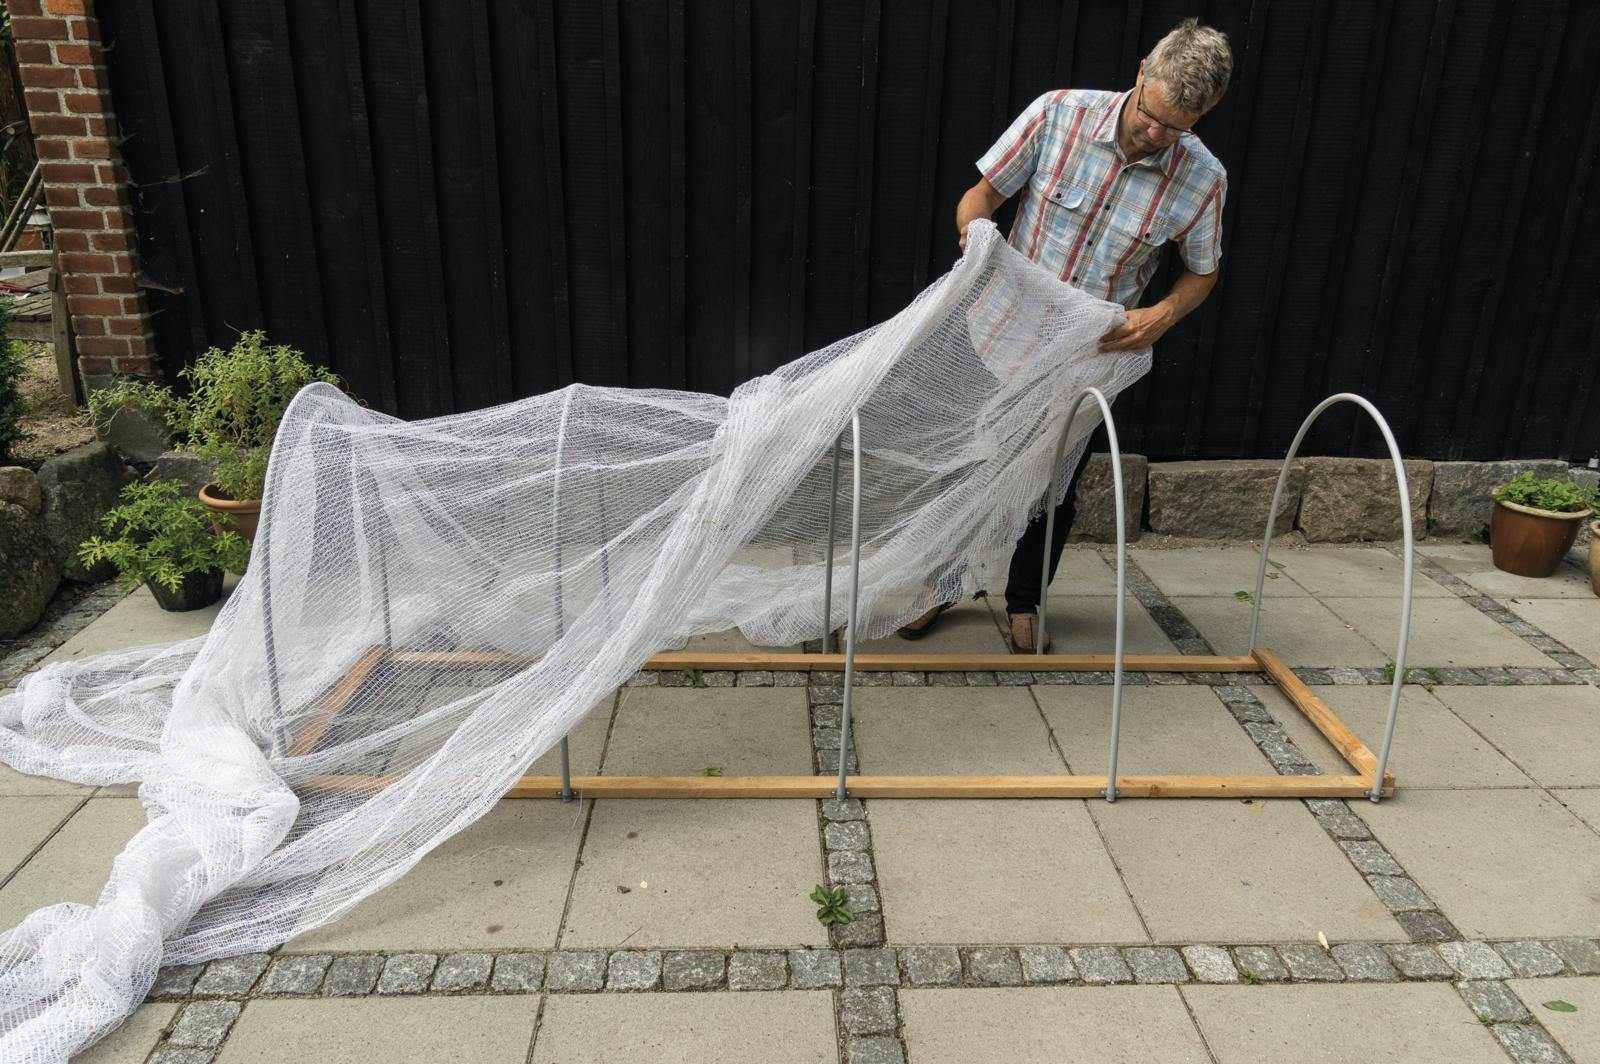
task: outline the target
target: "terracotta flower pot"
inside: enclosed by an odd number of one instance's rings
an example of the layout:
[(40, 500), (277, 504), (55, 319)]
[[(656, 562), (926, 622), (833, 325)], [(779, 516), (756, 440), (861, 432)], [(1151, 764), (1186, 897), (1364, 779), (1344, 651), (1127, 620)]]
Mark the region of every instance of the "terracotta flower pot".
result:
[(174, 612), (184, 612), (204, 608), (217, 602), (222, 594), (224, 575), (222, 569), (186, 573), (176, 593), (158, 582), (147, 581), (146, 585), (151, 591), (159, 606), (164, 610)]
[[(243, 500), (234, 500), (221, 495), (213, 484), (205, 484), (198, 492), (199, 499), (206, 507), (216, 513), (226, 514), (234, 518), (232, 527), (248, 542), (253, 542), (258, 524), (261, 505), (261, 499)], [(217, 530), (221, 531), (223, 526), (219, 525)]]
[(1490, 527), (1493, 561), (1496, 568), (1517, 575), (1542, 578), (1552, 574), (1575, 541), (1587, 511), (1557, 512), (1495, 500)]
[(1596, 596), (1600, 596), (1600, 520), (1595, 520), (1590, 525), (1591, 536), (1588, 547), (1588, 569), (1592, 589)]

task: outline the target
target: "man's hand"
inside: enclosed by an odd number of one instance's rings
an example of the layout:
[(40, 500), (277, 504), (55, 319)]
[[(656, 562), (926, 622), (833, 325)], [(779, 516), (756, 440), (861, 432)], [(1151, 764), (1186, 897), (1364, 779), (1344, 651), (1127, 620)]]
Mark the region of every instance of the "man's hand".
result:
[(1099, 351), (1106, 352), (1140, 350), (1151, 346), (1175, 323), (1176, 317), (1160, 304), (1154, 306), (1129, 310), (1123, 323), (1119, 325), (1100, 338)]
[(979, 182), (966, 192), (957, 207), (956, 220), (959, 247), (965, 251), (967, 229), (971, 221), (979, 217), (990, 218), (1005, 201), (1006, 197), (993, 187), (986, 178), (980, 178)]

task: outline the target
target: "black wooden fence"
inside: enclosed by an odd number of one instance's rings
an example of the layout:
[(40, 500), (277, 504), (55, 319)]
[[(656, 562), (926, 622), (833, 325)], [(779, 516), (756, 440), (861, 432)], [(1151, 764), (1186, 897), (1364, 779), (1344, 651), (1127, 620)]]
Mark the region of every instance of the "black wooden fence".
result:
[[(1223, 281), (1206, 306), (1159, 345), (1155, 373), (1117, 405), (1126, 446), (1160, 458), (1280, 455), (1309, 406), (1336, 389), (1365, 393), (1390, 415), (1407, 454), (1434, 457), (1587, 456), (1600, 447), (1600, 7), (1594, 0), (1238, 0), (1205, 4), (1117, 0), (101, 0), (100, 8), (161, 351), (168, 369), (254, 325), (337, 369), (368, 403), (412, 418), (484, 406), (574, 382), (727, 391), (743, 380), (892, 314), (954, 259), (953, 206), (977, 175), (972, 162), (1029, 100), (1050, 87), (1124, 87), (1153, 41), (1191, 12), (1229, 33), (1237, 56), (1234, 88), (1197, 130), (1230, 170)], [(1377, 438), (1348, 412), (1329, 416), (1312, 450), (1376, 454)]]

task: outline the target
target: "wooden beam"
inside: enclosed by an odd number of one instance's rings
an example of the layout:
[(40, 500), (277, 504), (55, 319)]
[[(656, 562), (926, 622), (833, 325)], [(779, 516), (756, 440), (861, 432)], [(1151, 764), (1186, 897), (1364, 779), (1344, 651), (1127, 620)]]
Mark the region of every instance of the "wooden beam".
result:
[[(1113, 671), (1114, 660), (1112, 655), (944, 654), (856, 654), (855, 668), (860, 671), (1023, 671), (1064, 672)], [(642, 668), (666, 672), (692, 668), (701, 671), (843, 671), (844, 654), (757, 652), (668, 652), (655, 655)], [(1262, 664), (1248, 656), (1155, 655), (1124, 655), (1126, 671), (1167, 672), (1263, 672)], [(390, 660), (399, 665), (524, 668), (536, 659), (500, 652), (478, 651), (395, 651)]]
[[(1045, 775), (1035, 776), (848, 776), (847, 788), (852, 797), (865, 798), (1102, 798), (1106, 776)], [(837, 782), (832, 776), (726, 776), (722, 777), (668, 776), (574, 776), (573, 788), (582, 798), (707, 798), (827, 798)], [(1361, 776), (1307, 776), (1138, 775), (1117, 777), (1119, 797), (1289, 797), (1362, 797), (1371, 783)], [(353, 795), (376, 793), (401, 777), (325, 775), (308, 780), (306, 788), (320, 792)], [(561, 780), (555, 776), (524, 776), (506, 792), (506, 798), (553, 798), (559, 795)]]
[(289, 756), (303, 756), (312, 752), (331, 727), (337, 715), (344, 710), (370, 675), (385, 659), (387, 648), (381, 645), (371, 647), (360, 656), (350, 671), (332, 690), (304, 729), (298, 733), (288, 751)]
[[(1362, 773), (1370, 781), (1377, 769), (1377, 758), (1372, 752), (1314, 692), (1269, 648), (1255, 648), (1253, 654), (1282, 693), (1296, 706), (1357, 772)], [(1393, 774), (1385, 772), (1385, 790), (1393, 788)]]

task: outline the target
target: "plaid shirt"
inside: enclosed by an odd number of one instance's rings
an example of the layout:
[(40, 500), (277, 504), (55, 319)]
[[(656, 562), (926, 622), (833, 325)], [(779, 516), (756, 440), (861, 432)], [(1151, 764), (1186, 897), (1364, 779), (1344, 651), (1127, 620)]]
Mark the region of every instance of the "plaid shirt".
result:
[(1220, 257), (1221, 215), (1226, 189), (1226, 170), (1193, 134), (1135, 162), (1127, 163), (1117, 140), (1118, 117), (1129, 94), (1090, 90), (1058, 90), (1037, 98), (976, 164), (985, 177), (1005, 197), (1024, 192), (1009, 239), (1011, 244), (1073, 285), (1093, 295), (1134, 308), (1157, 267), (1161, 245), (1175, 239), (1186, 266), (1197, 275), (1216, 271)]

